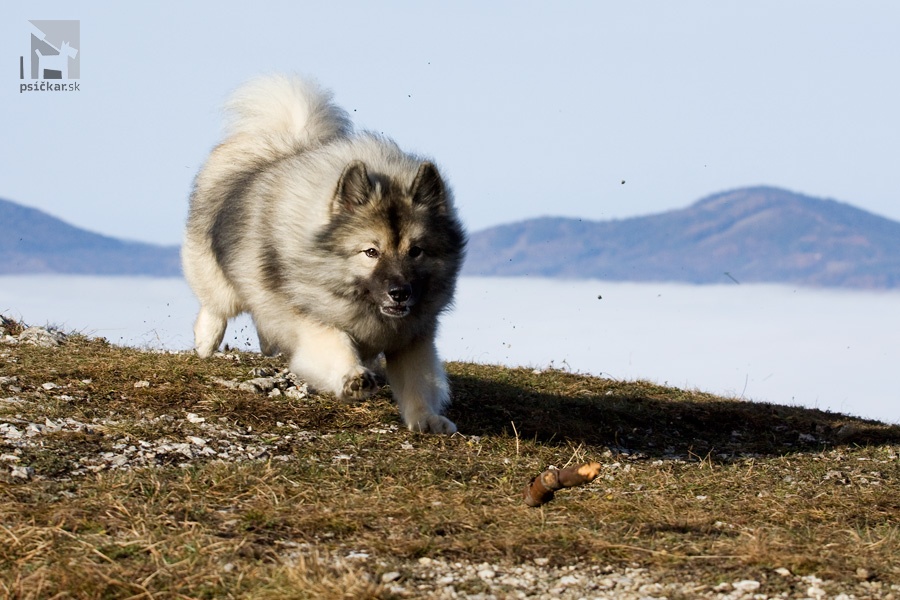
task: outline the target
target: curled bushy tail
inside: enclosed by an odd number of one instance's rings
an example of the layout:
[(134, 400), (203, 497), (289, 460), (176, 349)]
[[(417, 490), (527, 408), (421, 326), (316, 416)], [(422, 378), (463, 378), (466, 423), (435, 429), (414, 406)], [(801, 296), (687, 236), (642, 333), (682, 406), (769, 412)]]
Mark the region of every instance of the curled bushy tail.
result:
[(306, 147), (315, 146), (335, 137), (348, 135), (353, 130), (348, 114), (332, 102), (332, 94), (313, 81), (294, 76), (271, 75), (254, 79), (238, 88), (227, 101), (226, 108), (228, 114), (227, 131), (231, 138), (249, 136), (253, 141), (251, 146), (270, 154), (285, 155)]

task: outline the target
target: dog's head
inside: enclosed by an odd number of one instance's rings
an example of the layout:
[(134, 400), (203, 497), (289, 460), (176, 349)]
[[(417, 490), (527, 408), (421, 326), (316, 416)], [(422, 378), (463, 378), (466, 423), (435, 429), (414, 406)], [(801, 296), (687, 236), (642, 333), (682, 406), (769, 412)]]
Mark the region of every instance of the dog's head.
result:
[(453, 209), (450, 193), (435, 166), (427, 161), (420, 165), (410, 185), (378, 173), (372, 173), (362, 161), (354, 161), (345, 168), (338, 182), (331, 206), (332, 220), (319, 240), (345, 259), (351, 294), (367, 303), (385, 317), (398, 320), (418, 311), (440, 310), (450, 301), (464, 252), (465, 236)]

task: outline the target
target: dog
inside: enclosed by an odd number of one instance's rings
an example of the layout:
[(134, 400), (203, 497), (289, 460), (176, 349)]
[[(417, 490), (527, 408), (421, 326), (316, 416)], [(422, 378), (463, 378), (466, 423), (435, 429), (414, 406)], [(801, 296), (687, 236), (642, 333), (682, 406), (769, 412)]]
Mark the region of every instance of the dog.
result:
[(53, 78), (47, 76), (47, 71), (59, 71), (61, 79), (68, 79), (68, 71), (69, 59), (77, 57), (78, 51), (76, 48), (72, 48), (67, 42), (63, 42), (60, 47), (58, 54), (54, 55), (50, 54), (46, 55), (42, 54), (39, 49), (35, 49), (35, 53), (38, 61), (38, 79), (48, 79)]
[(450, 402), (450, 387), (435, 345), (439, 316), (451, 305), (466, 246), (466, 234), (456, 212), (452, 192), (434, 162), (406, 152), (388, 138), (369, 132), (354, 132), (348, 114), (334, 103), (331, 94), (312, 80), (278, 74), (254, 80), (237, 89), (225, 106), (231, 117), (224, 140), (212, 152), (195, 179), (182, 252), (183, 273), (201, 305), (194, 326), (196, 352), (208, 358), (220, 346), (229, 318), (249, 311), (257, 330), (261, 349), (266, 354), (284, 353), (292, 371), (315, 388), (348, 400), (362, 400), (378, 390), (385, 375), (404, 422), (412, 431), (453, 434), (457, 425), (441, 414)]

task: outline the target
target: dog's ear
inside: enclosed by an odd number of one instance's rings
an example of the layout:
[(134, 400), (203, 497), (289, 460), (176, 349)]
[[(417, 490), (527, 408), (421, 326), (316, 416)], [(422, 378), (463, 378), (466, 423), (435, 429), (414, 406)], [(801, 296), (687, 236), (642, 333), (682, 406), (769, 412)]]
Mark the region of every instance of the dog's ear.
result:
[(444, 183), (435, 165), (430, 162), (424, 162), (420, 166), (412, 185), (411, 190), (413, 204), (421, 204), (436, 211), (440, 214), (445, 214), (447, 211), (447, 195)]
[(332, 205), (332, 213), (337, 214), (347, 211), (351, 211), (369, 202), (374, 187), (369, 179), (365, 164), (357, 159), (346, 166), (339, 180)]

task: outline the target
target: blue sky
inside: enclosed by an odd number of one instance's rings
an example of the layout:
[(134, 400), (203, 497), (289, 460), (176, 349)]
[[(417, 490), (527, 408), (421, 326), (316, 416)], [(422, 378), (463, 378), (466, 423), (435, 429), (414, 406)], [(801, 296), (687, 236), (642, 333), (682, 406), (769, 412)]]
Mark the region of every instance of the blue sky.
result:
[[(900, 221), (900, 3), (888, 1), (482, 2), (258, 2), (55, 2), (3, 3), (0, 20), (0, 197), (37, 207), (77, 225), (119, 237), (166, 243), (179, 243), (192, 179), (220, 134), (220, 105), (229, 91), (248, 78), (264, 72), (292, 71), (317, 77), (352, 114), (358, 126), (384, 132), (408, 149), (434, 157), (451, 179), (463, 219), (471, 230), (541, 215), (619, 218), (680, 208), (708, 194), (740, 186), (765, 184), (844, 201)], [(81, 79), (78, 93), (19, 93), (19, 57), (29, 53), (29, 19), (80, 19)]]

